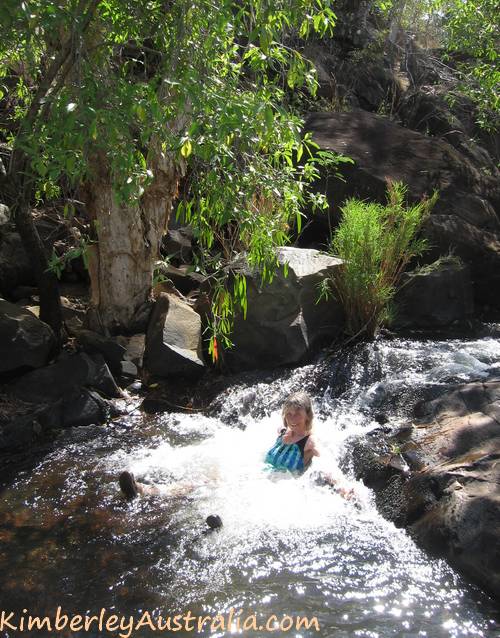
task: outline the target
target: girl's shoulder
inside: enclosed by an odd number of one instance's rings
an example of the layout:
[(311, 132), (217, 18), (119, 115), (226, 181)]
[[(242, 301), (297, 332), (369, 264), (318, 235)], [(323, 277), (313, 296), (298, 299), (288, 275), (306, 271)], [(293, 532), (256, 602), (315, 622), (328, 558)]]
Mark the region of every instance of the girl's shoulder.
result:
[(310, 450), (318, 449), (317, 448), (316, 440), (312, 434), (310, 435), (309, 435), (305, 445), (305, 449)]

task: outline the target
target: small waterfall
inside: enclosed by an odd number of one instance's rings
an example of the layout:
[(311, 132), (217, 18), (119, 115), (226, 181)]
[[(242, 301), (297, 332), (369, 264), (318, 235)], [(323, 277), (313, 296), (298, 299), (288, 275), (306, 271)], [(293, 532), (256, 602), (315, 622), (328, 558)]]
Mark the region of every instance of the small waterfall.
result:
[[(218, 614), (233, 608), (265, 618), (269, 614), (317, 617), (323, 636), (380, 638), (392, 636), (427, 637), (499, 636), (495, 604), (456, 574), (444, 561), (433, 559), (416, 547), (406, 532), (385, 521), (376, 510), (371, 492), (348, 474), (350, 442), (378, 427), (381, 413), (392, 424), (404, 423), (415, 401), (436, 395), (450, 382), (484, 378), (500, 371), (500, 341), (488, 338), (477, 340), (415, 341), (400, 339), (363, 344), (292, 371), (274, 372), (250, 384), (242, 377), (218, 397), (207, 414), (164, 414), (149, 417), (135, 411), (122, 423), (69, 430), (60, 435), (56, 449), (4, 491), (0, 504), (4, 609), (20, 609), (36, 600), (39, 614), (61, 604), (79, 613), (96, 612), (102, 607), (124, 614), (183, 612)], [(322, 454), (300, 479), (267, 471), (262, 458), (274, 441), (281, 422), (280, 407), (286, 395), (300, 388), (310, 392), (315, 410), (314, 434)], [(119, 497), (116, 477), (124, 468), (133, 471), (139, 480), (159, 486), (163, 496), (124, 501)], [(316, 470), (324, 470), (355, 491), (350, 500), (315, 480)], [(225, 523), (218, 532), (206, 533), (204, 517), (218, 513)], [(316, 631), (302, 629), (291, 636), (318, 636)], [(229, 636), (228, 629), (202, 635)], [(156, 635), (145, 630), (140, 636)]]

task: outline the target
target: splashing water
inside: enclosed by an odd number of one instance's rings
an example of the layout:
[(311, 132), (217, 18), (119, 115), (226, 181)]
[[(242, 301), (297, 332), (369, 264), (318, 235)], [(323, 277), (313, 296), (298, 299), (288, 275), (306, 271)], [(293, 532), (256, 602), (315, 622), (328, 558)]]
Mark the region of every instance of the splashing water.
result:
[[(252, 387), (236, 385), (224, 394), (218, 416), (169, 414), (153, 417), (132, 414), (125, 424), (68, 430), (60, 435), (56, 449), (4, 490), (0, 503), (0, 560), (3, 610), (27, 608), (34, 613), (51, 613), (58, 604), (76, 613), (96, 613), (103, 607), (116, 613), (138, 615), (145, 610), (164, 615), (190, 611), (194, 614), (226, 613), (232, 608), (263, 619), (272, 614), (317, 618), (321, 632), (301, 628), (287, 635), (347, 638), (499, 636), (495, 604), (456, 574), (444, 561), (432, 559), (418, 548), (403, 530), (397, 529), (377, 513), (369, 490), (340, 471), (350, 437), (363, 435), (377, 424), (371, 419), (375, 410), (383, 409), (391, 421), (405, 420), (405, 406), (419, 395), (454, 378), (461, 381), (485, 377), (499, 369), (500, 343), (489, 338), (476, 341), (383, 341), (362, 347), (346, 361), (331, 360), (265, 379)], [(346, 499), (330, 487), (318, 484), (312, 470), (297, 478), (267, 470), (262, 460), (281, 424), (280, 405), (288, 393), (305, 388), (312, 395), (316, 414), (314, 430), (322, 456), (314, 461), (314, 470), (326, 470), (356, 492), (354, 498)], [(157, 485), (163, 494), (126, 503), (118, 494), (116, 478), (121, 470), (129, 469), (143, 482)], [(204, 518), (217, 512), (225, 523), (218, 532), (205, 533)], [(206, 628), (202, 635), (225, 636), (239, 633), (235, 627), (211, 633)], [(167, 635), (191, 636), (197, 633), (181, 631)], [(139, 636), (163, 635), (144, 629)], [(74, 635), (101, 635), (92, 631)]]

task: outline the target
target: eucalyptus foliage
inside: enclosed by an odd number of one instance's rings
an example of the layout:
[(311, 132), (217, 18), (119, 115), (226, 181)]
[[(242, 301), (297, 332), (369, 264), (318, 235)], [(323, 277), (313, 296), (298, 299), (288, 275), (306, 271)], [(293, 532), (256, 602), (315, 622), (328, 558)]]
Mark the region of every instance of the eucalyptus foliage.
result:
[(398, 20), (402, 27), (418, 33), (431, 25), (434, 34), (448, 53), (454, 55), (454, 63), (460, 75), (460, 90), (471, 98), (478, 107), (478, 124), (484, 128), (492, 130), (498, 129), (499, 123), (500, 99), (499, 93), (500, 75), (498, 56), (500, 39), (499, 6), (497, 0), (403, 0), (402, 2), (393, 0), (376, 0), (376, 6), (387, 15)]
[[(336, 19), (328, 0), (67, 0), (56, 2), (45, 0), (4, 0), (0, 9), (2, 29), (0, 40), (1, 89), (8, 104), (9, 121), (1, 124), (0, 134), (21, 158), (23, 174), (39, 197), (55, 195), (62, 183), (76, 185), (104, 172), (112, 183), (117, 200), (128, 205), (140, 199), (154, 179), (153, 154), (166, 154), (189, 171), (189, 189), (177, 212), (193, 225), (201, 244), (207, 249), (218, 246), (228, 263), (237, 251), (246, 251), (250, 263), (269, 279), (275, 262), (273, 247), (287, 242), (290, 223), (300, 228), (301, 208), (308, 197), (306, 187), (317, 175), (316, 162), (335, 164), (338, 160), (331, 154), (315, 155), (316, 147), (308, 137), (301, 136), (302, 121), (283, 107), (285, 94), (305, 85), (314, 94), (317, 83), (313, 68), (292, 45), (295, 37), (330, 36)], [(244, 305), (243, 285), (240, 281), (232, 297)], [(228, 322), (218, 326), (216, 313), (211, 337), (219, 330), (227, 334)], [(315, 197), (314, 204), (326, 208), (326, 202)]]

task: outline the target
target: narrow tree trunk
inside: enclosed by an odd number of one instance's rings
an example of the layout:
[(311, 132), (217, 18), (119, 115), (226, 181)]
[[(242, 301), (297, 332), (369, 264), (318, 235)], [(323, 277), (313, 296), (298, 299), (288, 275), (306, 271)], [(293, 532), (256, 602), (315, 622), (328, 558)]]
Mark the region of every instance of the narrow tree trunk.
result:
[(111, 333), (128, 332), (131, 328), (138, 311), (151, 297), (154, 264), (158, 260), (161, 241), (166, 229), (173, 202), (177, 196), (178, 182), (184, 168), (171, 159), (160, 154), (151, 165), (155, 178), (142, 197), (138, 205), (121, 205), (117, 203), (105, 161), (99, 162), (99, 173), (87, 187), (89, 211), (95, 221), (98, 243), (92, 246), (89, 263), (92, 293), (90, 313), (92, 328)]
[(39, 291), (40, 305), (40, 319), (49, 325), (54, 332), (58, 346), (61, 342), (62, 316), (58, 279), (49, 269), (45, 248), (36, 229), (31, 211), (32, 183), (30, 176), (26, 170), (26, 160), (21, 151), (17, 150), (12, 165), (12, 172), (6, 177), (8, 202), (14, 216), (15, 224), (29, 258)]
[(58, 280), (54, 273), (48, 271), (48, 262), (43, 244), (36, 229), (28, 202), (24, 201), (17, 206), (15, 213), (16, 227), (23, 242), (24, 248), (29, 256), (31, 265), (33, 269), (39, 291), (40, 305), (40, 311), (39, 318), (50, 326), (54, 332), (58, 345), (61, 341), (62, 315)]

